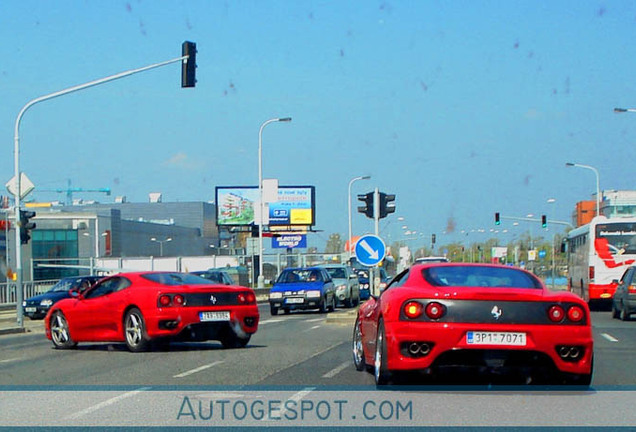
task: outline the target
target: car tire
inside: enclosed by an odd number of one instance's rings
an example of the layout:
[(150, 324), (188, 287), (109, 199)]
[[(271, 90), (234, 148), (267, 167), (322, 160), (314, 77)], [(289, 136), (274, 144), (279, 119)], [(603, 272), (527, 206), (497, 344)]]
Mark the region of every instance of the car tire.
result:
[(620, 315), (619, 316), (622, 321), (629, 321), (630, 319), (630, 314), (629, 314), (625, 305), (624, 303), (620, 311)]
[(611, 310), (612, 314), (612, 318), (614, 319), (618, 319), (619, 317), (619, 311), (617, 307), (616, 308), (616, 304), (613, 300), (612, 304), (612, 308)]
[[(592, 372), (589, 374), (566, 374), (563, 381), (565, 385), (579, 386), (584, 388), (588, 388), (591, 384), (592, 380)], [(591, 371), (593, 371), (594, 358), (592, 356), (592, 364)]]
[(367, 367), (365, 360), (363, 344), (362, 340), (362, 336), (360, 328), (360, 319), (359, 316), (356, 320), (354, 327), (352, 340), (353, 348), (353, 359), (355, 367), (357, 371), (364, 371)]
[(290, 308), (284, 308), (283, 311), (285, 315), (289, 315), (291, 312)]
[(327, 301), (325, 297), (320, 305), (319, 312), (322, 314), (327, 313), (328, 309), (327, 305)]
[(244, 348), (248, 343), (250, 341), (251, 335), (247, 335), (246, 337), (240, 337), (231, 330), (220, 340), (223, 348), (227, 349)]
[(376, 342), (376, 347), (374, 359), (374, 377), (376, 386), (380, 386), (387, 385), (390, 380), (390, 373), (387, 367), (387, 352), (383, 319), (381, 317), (378, 324), (378, 328)]
[(336, 300), (335, 295), (332, 295), (332, 300), (331, 304), (328, 309), (329, 312), (334, 312), (336, 307)]
[(68, 323), (65, 317), (61, 311), (57, 311), (52, 314), (50, 321), (51, 339), (56, 349), (67, 349), (75, 347), (78, 344), (71, 338)]
[(270, 313), (272, 316), (276, 316), (278, 313), (278, 308), (271, 306), (270, 309)]
[(140, 310), (136, 308), (131, 308), (126, 314), (124, 320), (124, 335), (127, 348), (132, 352), (142, 352), (147, 350), (150, 345), (150, 340), (147, 335), (145, 321)]
[(351, 308), (353, 305), (353, 299), (354, 298), (350, 297), (344, 300), (344, 307), (347, 308)]

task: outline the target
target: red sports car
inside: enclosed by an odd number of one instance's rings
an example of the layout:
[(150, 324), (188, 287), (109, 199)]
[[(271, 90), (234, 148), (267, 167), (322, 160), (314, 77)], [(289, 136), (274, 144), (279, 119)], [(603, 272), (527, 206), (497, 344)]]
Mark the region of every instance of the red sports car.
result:
[(73, 298), (65, 299), (54, 304), (45, 318), (46, 335), (53, 343), (56, 348), (72, 348), (79, 342), (125, 342), (129, 350), (135, 352), (146, 350), (152, 341), (186, 340), (191, 341), (219, 340), (225, 348), (244, 347), (257, 330), (259, 319), (259, 314), (253, 290), (244, 287), (212, 284), (207, 280), (191, 274), (172, 272), (138, 272), (119, 274), (103, 279), (84, 293), (73, 292)]
[(534, 275), (518, 268), (483, 264), (449, 264), (414, 265), (397, 276), (379, 297), (372, 297), (360, 307), (353, 333), (353, 358), (357, 370), (373, 369), (377, 385), (387, 384), (396, 372), (420, 370), (430, 378), (445, 372), (453, 372), (453, 377), (462, 376), (461, 372), (476, 372), (488, 376), (509, 376), (514, 372), (523, 374), (525, 383), (564, 383), (590, 386), (593, 358), (593, 343), (589, 309), (584, 301), (572, 293), (551, 291)]

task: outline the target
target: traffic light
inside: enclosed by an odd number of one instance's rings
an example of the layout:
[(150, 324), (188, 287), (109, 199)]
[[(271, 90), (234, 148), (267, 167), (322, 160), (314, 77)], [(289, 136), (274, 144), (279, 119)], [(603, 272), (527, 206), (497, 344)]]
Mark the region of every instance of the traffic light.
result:
[(431, 239), (431, 243), (434, 245), (436, 242), (436, 234), (432, 234)]
[(394, 203), (395, 199), (395, 194), (387, 194), (380, 192), (379, 195), (379, 218), (384, 218), (389, 214), (394, 213), (396, 208)]
[(501, 221), (500, 223), (500, 214), (501, 213), (497, 212), (495, 214), (495, 225), (500, 225)]
[(36, 229), (36, 223), (28, 221), (35, 217), (36, 213), (32, 211), (20, 210), (20, 244), (27, 244), (31, 238), (30, 235), (30, 230)]
[(542, 228), (546, 228), (547, 226), (547, 219), (546, 215), (542, 215), (541, 220)]
[(182, 43), (182, 56), (188, 56), (188, 58), (182, 60), (182, 73), (181, 84), (182, 88), (191, 88), (195, 87), (196, 79), (196, 44), (192, 42), (186, 41)]
[(363, 206), (358, 206), (358, 212), (363, 213), (370, 218), (374, 218), (374, 192), (370, 192), (366, 194), (359, 194), (357, 197), (359, 201), (362, 201), (366, 204)]

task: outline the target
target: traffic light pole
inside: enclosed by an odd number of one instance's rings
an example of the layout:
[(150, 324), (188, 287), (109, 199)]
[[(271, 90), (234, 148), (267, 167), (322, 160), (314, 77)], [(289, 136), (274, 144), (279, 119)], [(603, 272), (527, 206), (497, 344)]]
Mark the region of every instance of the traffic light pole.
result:
[(22, 260), (20, 238), (20, 228), (21, 184), (19, 164), (19, 129), (21, 120), (26, 111), (35, 104), (58, 97), (126, 77), (142, 72), (185, 60), (190, 57), (186, 55), (177, 58), (116, 74), (39, 97), (28, 102), (20, 111), (16, 119), (14, 129), (14, 161), (16, 185), (14, 213), (15, 221), (15, 239), (16, 273), (17, 277), (16, 282), (16, 300), (17, 322), (21, 328), (23, 325), (23, 316), (22, 303), (23, 299), (22, 280)]

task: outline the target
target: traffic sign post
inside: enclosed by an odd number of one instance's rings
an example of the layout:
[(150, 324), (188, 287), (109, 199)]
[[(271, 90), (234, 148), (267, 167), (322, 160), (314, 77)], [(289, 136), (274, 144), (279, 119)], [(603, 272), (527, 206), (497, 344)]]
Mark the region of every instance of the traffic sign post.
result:
[(356, 242), (355, 249), (355, 255), (358, 262), (363, 265), (369, 267), (369, 289), (372, 294), (377, 296), (379, 294), (378, 290), (379, 284), (375, 284), (375, 269), (384, 258), (386, 254), (386, 247), (382, 239), (376, 235), (364, 235)]

